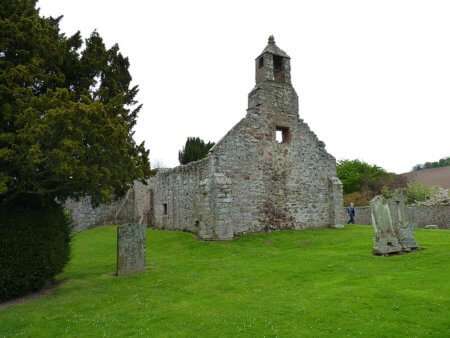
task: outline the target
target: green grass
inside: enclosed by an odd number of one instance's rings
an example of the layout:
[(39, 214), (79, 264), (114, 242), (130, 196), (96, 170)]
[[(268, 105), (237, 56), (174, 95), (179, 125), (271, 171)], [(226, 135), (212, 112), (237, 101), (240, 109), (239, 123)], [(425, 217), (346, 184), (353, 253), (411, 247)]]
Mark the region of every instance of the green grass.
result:
[(118, 278), (112, 275), (115, 268), (115, 227), (102, 227), (77, 234), (73, 242), (73, 258), (61, 278), (65, 282), (49, 295), (0, 310), (0, 337), (236, 337), (450, 337), (450, 230), (416, 230), (417, 241), (426, 249), (414, 253), (389, 257), (376, 257), (371, 254), (372, 229), (367, 226), (350, 226), (343, 230), (331, 229), (280, 232), (248, 235), (232, 242), (201, 242), (191, 234), (180, 232), (148, 231), (147, 271), (142, 274)]

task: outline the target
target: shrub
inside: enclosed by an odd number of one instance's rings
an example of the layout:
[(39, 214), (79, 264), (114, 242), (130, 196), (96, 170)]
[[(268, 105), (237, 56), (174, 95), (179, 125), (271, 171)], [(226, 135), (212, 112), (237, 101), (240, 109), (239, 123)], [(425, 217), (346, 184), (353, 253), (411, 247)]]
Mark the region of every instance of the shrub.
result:
[(406, 190), (407, 198), (407, 202), (411, 204), (414, 203), (424, 201), (430, 198), (436, 190), (435, 188), (427, 186), (419, 182), (412, 182), (414, 183), (409, 183)]
[(354, 193), (345, 194), (344, 197), (344, 205), (346, 206), (351, 204), (349, 203), (354, 203), (355, 206), (368, 206), (370, 201), (374, 196), (371, 194), (367, 192), (363, 193), (359, 192), (352, 192)]
[(6, 204), (0, 205), (0, 302), (29, 293), (40, 289), (53, 280), (56, 275), (62, 271), (69, 258), (70, 250), (70, 222), (62, 207), (54, 202), (45, 202), (35, 199), (28, 198), (25, 200), (17, 201), (13, 204)]

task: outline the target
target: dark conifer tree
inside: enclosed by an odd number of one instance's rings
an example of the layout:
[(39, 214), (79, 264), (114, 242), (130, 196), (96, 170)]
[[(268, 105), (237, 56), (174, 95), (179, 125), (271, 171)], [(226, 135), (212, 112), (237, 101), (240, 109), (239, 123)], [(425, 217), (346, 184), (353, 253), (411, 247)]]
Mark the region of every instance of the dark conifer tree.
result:
[(214, 142), (210, 142), (206, 143), (201, 139), (197, 137), (188, 137), (183, 149), (179, 151), (179, 160), (180, 164), (185, 164), (202, 159), (202, 158), (206, 157), (210, 149), (214, 146)]
[(132, 86), (128, 59), (121, 54), (117, 45), (107, 49), (96, 31), (83, 43), (79, 31), (69, 38), (59, 31), (60, 18), (45, 18), (40, 16), (34, 0), (0, 0), (0, 187), (0, 201), (11, 200), (23, 194), (30, 194), (63, 201), (68, 197), (92, 196), (93, 203), (108, 201), (114, 196), (122, 196), (136, 179), (145, 179), (149, 174), (148, 152), (142, 144), (136, 144), (132, 137), (137, 115), (142, 107), (136, 103), (137, 86)]
[(128, 59), (122, 55), (117, 45), (107, 49), (98, 33), (94, 32), (84, 43), (79, 32), (68, 37), (59, 30), (60, 18), (46, 18), (39, 15), (35, 0), (0, 0), (0, 267), (0, 301), (39, 289), (61, 271), (69, 258), (70, 223), (62, 209), (64, 199), (91, 196), (94, 204), (110, 201), (114, 197), (120, 197), (130, 188), (134, 180), (143, 180), (150, 175), (148, 153), (143, 144), (136, 144), (133, 137), (137, 114), (142, 107), (136, 102), (137, 86), (132, 86)]

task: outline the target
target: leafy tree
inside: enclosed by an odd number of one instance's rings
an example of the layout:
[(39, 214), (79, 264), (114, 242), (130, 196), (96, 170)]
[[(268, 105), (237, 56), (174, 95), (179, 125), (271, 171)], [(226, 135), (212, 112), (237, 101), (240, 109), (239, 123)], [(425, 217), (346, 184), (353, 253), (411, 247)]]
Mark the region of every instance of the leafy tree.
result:
[(388, 172), (379, 166), (369, 164), (359, 160), (344, 160), (337, 163), (337, 174), (343, 184), (344, 196), (344, 201), (346, 204), (353, 202), (357, 205), (367, 205), (372, 198), (376, 195), (382, 193), (395, 189), (406, 187), (407, 181), (405, 177), (403, 176)]
[(60, 18), (40, 17), (35, 0), (0, 0), (0, 202), (13, 200), (22, 195), (31, 195), (46, 199), (63, 201), (69, 197), (91, 196), (94, 204), (110, 200), (114, 196), (122, 196), (136, 179), (144, 180), (149, 174), (148, 152), (142, 143), (137, 145), (132, 137), (137, 115), (141, 108), (135, 100), (138, 90), (137, 86), (132, 86), (128, 59), (121, 54), (117, 45), (107, 49), (97, 31), (83, 42), (79, 32), (68, 37), (59, 31)]
[(185, 164), (202, 159), (202, 158), (206, 157), (210, 149), (214, 146), (215, 142), (210, 142), (206, 143), (198, 137), (188, 137), (184, 147), (179, 152), (179, 160), (180, 164)]
[(413, 167), (413, 171), (416, 171), (424, 169), (435, 168), (450, 166), (450, 157), (446, 157), (448, 158), (443, 158), (438, 161), (432, 162), (427, 162), (423, 164), (418, 164)]
[(375, 165), (371, 165), (365, 162), (355, 159), (357, 160), (343, 160), (338, 162), (337, 167), (337, 174), (343, 184), (344, 193), (350, 193), (371, 190), (379, 190), (381, 180), (386, 178), (389, 174), (382, 168)]

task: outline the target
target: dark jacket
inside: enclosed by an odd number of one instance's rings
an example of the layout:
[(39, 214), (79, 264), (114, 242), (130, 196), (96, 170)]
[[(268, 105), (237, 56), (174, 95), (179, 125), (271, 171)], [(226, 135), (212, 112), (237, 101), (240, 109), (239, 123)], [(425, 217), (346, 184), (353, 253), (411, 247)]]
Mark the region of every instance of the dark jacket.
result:
[(353, 207), (347, 207), (347, 213), (349, 216), (353, 216), (354, 218), (355, 214), (355, 208)]

